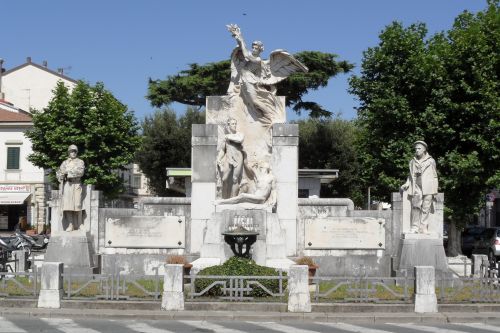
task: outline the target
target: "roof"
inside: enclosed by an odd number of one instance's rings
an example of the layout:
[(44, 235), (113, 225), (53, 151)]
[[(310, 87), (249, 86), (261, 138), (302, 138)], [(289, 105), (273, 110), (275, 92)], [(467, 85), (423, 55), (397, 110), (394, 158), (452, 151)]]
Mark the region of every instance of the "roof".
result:
[(32, 122), (32, 115), (31, 117), (28, 113), (22, 112), (14, 112), (5, 110), (0, 107), (0, 122)]
[(28, 61), (28, 62), (8, 70), (2, 73), (3, 78), (11, 73), (28, 66), (33, 66), (39, 69), (47, 72), (54, 75), (71, 82), (76, 83), (77, 83), (77, 80), (75, 80), (64, 75), (56, 71), (54, 71), (48, 68), (30, 61)]

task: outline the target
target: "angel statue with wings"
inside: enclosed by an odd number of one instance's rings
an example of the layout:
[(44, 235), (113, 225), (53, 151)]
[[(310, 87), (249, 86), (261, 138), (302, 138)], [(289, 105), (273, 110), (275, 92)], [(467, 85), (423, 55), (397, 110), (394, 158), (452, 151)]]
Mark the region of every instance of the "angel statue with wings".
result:
[(231, 24), (226, 26), (238, 43), (238, 45), (231, 54), (231, 81), (228, 90), (228, 95), (240, 95), (245, 103), (248, 107), (254, 109), (260, 122), (266, 127), (270, 127), (273, 123), (279, 112), (279, 102), (276, 96), (276, 84), (296, 72), (307, 72), (308, 68), (287, 52), (283, 50), (276, 50), (271, 52), (269, 60), (263, 60), (260, 56), (264, 49), (262, 41), (253, 41), (251, 50), (248, 49), (238, 26), (234, 24)]

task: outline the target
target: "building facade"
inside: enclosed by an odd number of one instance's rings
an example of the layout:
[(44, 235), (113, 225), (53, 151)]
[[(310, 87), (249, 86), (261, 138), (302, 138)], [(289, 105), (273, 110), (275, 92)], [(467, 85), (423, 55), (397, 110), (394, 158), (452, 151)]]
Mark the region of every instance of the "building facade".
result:
[(45, 182), (44, 171), (30, 163), (27, 158), (32, 152), (31, 142), (23, 134), (33, 126), (31, 115), (0, 99), (0, 225), (0, 230), (13, 230), (17, 224), (43, 226), (45, 222), (46, 201), (45, 196)]
[(31, 142), (23, 134), (33, 126), (31, 110), (43, 110), (53, 96), (52, 91), (60, 80), (71, 90), (75, 87), (77, 81), (63, 75), (62, 70), (56, 71), (49, 69), (46, 62), (41, 65), (32, 62), (29, 56), (26, 63), (7, 70), (3, 68), (4, 61), (0, 58), (0, 218), (0, 230), (13, 230), (17, 224), (26, 226), (30, 225), (39, 231), (43, 229), (47, 219), (48, 182), (42, 169), (35, 166), (27, 160), (32, 151)]

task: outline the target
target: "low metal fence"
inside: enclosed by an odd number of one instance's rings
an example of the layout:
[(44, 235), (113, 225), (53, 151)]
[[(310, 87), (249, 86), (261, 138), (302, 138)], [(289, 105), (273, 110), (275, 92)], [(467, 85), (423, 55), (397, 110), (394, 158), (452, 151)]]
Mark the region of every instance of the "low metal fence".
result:
[(40, 287), (40, 282), (39, 271), (35, 266), (31, 271), (23, 272), (15, 272), (11, 269), (7, 271), (0, 272), (0, 297), (32, 298), (37, 298), (39, 293)]
[(158, 275), (158, 268), (154, 268), (155, 274), (151, 275), (137, 274), (124, 274), (124, 269), (117, 269), (113, 272), (109, 274), (85, 274), (69, 271), (62, 274), (63, 278), (63, 286), (64, 294), (63, 298), (68, 299), (84, 299), (88, 298), (106, 300), (159, 300), (161, 296), (163, 288), (163, 275)]
[(285, 273), (279, 270), (278, 275), (272, 276), (229, 276), (207, 275), (190, 275), (184, 277), (188, 289), (186, 292), (187, 296), (186, 301), (203, 300), (242, 301), (256, 301), (260, 300), (267, 301), (284, 301), (287, 295), (285, 291), (287, 287), (288, 277)]
[(471, 260), (465, 256), (461, 257), (461, 262), (448, 262), (448, 266), (455, 276), (462, 277), (467, 277), (471, 275), (473, 266)]
[(500, 303), (500, 287), (499, 270), (498, 264), (493, 267), (486, 265), (481, 265), (480, 273), (475, 276), (455, 277), (445, 273), (437, 274), (436, 279), (436, 294), (439, 303)]
[(365, 275), (354, 277), (335, 277), (321, 276), (310, 278), (312, 293), (310, 298), (316, 302), (339, 303), (351, 302), (358, 303), (411, 303), (414, 291), (415, 278), (406, 274), (401, 277), (369, 277)]

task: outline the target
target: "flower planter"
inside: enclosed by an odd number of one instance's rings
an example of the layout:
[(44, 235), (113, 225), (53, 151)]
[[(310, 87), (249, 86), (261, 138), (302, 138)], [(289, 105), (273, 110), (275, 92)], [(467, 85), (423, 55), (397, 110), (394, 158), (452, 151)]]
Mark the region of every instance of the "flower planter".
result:
[(317, 265), (310, 265), (308, 270), (309, 282), (310, 286), (312, 283), (312, 278), (315, 276), (316, 272), (316, 270), (320, 267)]

